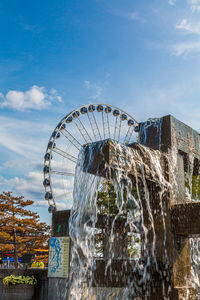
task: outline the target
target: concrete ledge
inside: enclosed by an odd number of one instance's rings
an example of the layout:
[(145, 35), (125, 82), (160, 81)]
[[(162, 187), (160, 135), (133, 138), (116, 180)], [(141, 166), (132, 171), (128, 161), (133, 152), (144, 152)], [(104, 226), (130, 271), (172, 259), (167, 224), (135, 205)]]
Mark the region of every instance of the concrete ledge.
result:
[(0, 299), (2, 299), (3, 291), (3, 278), (7, 276), (14, 275), (18, 276), (21, 275), (26, 275), (31, 276), (33, 275), (37, 280), (37, 284), (35, 289), (34, 296), (33, 300), (48, 300), (48, 283), (47, 272), (47, 268), (43, 269), (35, 269), (33, 268), (25, 270), (17, 269), (0, 269)]

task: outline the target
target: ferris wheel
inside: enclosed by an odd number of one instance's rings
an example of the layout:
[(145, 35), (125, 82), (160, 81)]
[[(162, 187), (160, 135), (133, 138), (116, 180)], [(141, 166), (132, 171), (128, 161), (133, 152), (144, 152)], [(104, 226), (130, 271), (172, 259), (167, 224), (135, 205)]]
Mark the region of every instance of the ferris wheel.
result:
[(131, 115), (120, 109), (112, 105), (95, 103), (93, 104), (86, 105), (74, 110), (65, 116), (58, 124), (54, 130), (49, 140), (44, 158), (44, 179), (43, 183), (45, 190), (45, 198), (48, 202), (49, 206), (49, 212), (53, 212), (57, 209), (70, 209), (73, 203), (73, 189), (75, 170), (79, 152), (82, 146), (86, 144), (95, 142), (106, 139), (111, 139), (121, 144), (130, 144), (136, 141), (139, 128), (138, 123)]

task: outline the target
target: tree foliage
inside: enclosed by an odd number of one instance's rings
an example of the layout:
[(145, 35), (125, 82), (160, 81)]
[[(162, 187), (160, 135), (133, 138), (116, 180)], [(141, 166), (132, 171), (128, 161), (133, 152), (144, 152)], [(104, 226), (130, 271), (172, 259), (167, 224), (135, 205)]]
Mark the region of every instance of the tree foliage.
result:
[(117, 215), (119, 212), (118, 205), (117, 207), (116, 200), (117, 196), (115, 191), (114, 189), (114, 185), (111, 183), (113, 182), (107, 182), (105, 186), (103, 191), (99, 191), (98, 194), (97, 199), (97, 203), (98, 213), (103, 214), (113, 215)]
[[(116, 193), (114, 185), (110, 180), (104, 184), (103, 190), (98, 192), (97, 199), (97, 208), (98, 214), (106, 215), (119, 220), (122, 218), (127, 218), (127, 214), (129, 209), (135, 209), (135, 202), (127, 198), (127, 192), (126, 188), (124, 188), (121, 195)], [(100, 228), (96, 230), (95, 239), (95, 255), (98, 257), (104, 257), (105, 247), (105, 242), (106, 238), (112, 240), (110, 235), (111, 233), (111, 229), (105, 233), (105, 229)], [(129, 232), (127, 235), (127, 248), (128, 256), (132, 258), (140, 257), (140, 236), (141, 235)], [(136, 200), (137, 198), (137, 191), (135, 186), (132, 186), (132, 194)], [(122, 203), (122, 210), (119, 211), (119, 205), (121, 206)], [(123, 194), (123, 201), (121, 201), (120, 196), (121, 198)], [(117, 195), (118, 197), (118, 206), (117, 203)], [(114, 230), (112, 234), (115, 234)], [(117, 214), (119, 216), (116, 218)], [(123, 232), (120, 233), (123, 235)]]
[(24, 196), (17, 197), (12, 195), (12, 192), (3, 192), (0, 196), (0, 237), (0, 251), (1, 255), (5, 255), (7, 253), (12, 253), (14, 258), (15, 266), (16, 268), (18, 265), (18, 257), (25, 253), (30, 253), (34, 254), (34, 249), (40, 248), (44, 249), (48, 247), (48, 243), (50, 227), (44, 222), (40, 222), (38, 214), (28, 209), (29, 206), (33, 205), (34, 201), (30, 200), (24, 200)]

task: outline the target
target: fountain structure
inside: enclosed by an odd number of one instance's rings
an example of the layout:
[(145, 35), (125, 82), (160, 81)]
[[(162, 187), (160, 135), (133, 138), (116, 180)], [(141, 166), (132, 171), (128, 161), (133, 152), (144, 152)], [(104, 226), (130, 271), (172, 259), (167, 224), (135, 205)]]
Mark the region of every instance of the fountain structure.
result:
[[(71, 242), (71, 250), (69, 254), (70, 270), (68, 278), (62, 279), (55, 279), (51, 278), (49, 290), (51, 290), (49, 299), (113, 299), (137, 299), (160, 300), (169, 299), (174, 300), (183, 299), (198, 300), (198, 276), (195, 261), (191, 255), (191, 240), (200, 233), (200, 216), (199, 187), (200, 163), (200, 137), (198, 133), (188, 126), (169, 115), (158, 119), (152, 119), (139, 124), (139, 142), (122, 146), (111, 139), (102, 140), (92, 143), (85, 144), (81, 149), (76, 168), (74, 192), (74, 203), (71, 210), (53, 212), (52, 220), (53, 236), (70, 236)], [(112, 187), (116, 204), (110, 208), (108, 198), (107, 214), (98, 207), (98, 193), (104, 188), (109, 195), (108, 183)], [(139, 248), (134, 255), (129, 254), (133, 251), (135, 241), (132, 237), (139, 237)], [(100, 254), (95, 253), (96, 248), (100, 249)], [(197, 246), (193, 251), (197, 257)]]

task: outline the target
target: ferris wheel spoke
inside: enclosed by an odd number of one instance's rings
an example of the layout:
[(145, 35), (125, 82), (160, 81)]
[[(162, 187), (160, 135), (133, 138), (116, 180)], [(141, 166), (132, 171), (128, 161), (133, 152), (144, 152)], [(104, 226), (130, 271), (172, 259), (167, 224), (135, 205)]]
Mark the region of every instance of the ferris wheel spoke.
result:
[(77, 158), (66, 152), (56, 147), (52, 149), (52, 151), (58, 154), (71, 161), (75, 163), (77, 162)]
[(72, 173), (63, 171), (51, 170), (51, 174), (61, 175), (68, 176), (73, 176), (76, 174)]
[(109, 138), (110, 138), (110, 127), (108, 113), (107, 115), (107, 119), (106, 117), (107, 121), (107, 126)]
[(75, 137), (66, 129), (62, 130), (61, 132), (68, 140), (70, 142), (80, 151), (81, 147), (81, 145)]
[(120, 117), (120, 121), (118, 133), (118, 138), (117, 142), (119, 143), (121, 130), (121, 127), (122, 121)]
[(128, 141), (128, 138), (130, 134), (131, 128), (130, 126), (127, 131), (126, 135), (124, 139), (124, 140), (125, 145)]
[(93, 127), (91, 119), (87, 111), (87, 116), (90, 123), (90, 125), (92, 129), (95, 140), (96, 142), (97, 140), (94, 128)]
[(110, 127), (108, 113), (106, 113), (106, 118), (103, 110), (102, 113), (102, 121), (103, 127), (104, 139), (106, 139), (107, 135), (110, 139)]
[(100, 139), (102, 139), (100, 131), (95, 117), (94, 112), (92, 112), (93, 118), (98, 132)]
[(74, 121), (74, 122), (76, 126), (79, 131), (85, 142), (86, 143), (88, 143), (88, 141), (80, 128), (75, 120)]
[(60, 194), (59, 194), (55, 196), (54, 194), (54, 199), (58, 199), (59, 198), (67, 195), (68, 194), (72, 194), (73, 192), (73, 190)]
[(114, 140), (115, 140), (117, 128), (118, 118), (117, 116), (115, 120), (114, 134)]
[(104, 113), (102, 110), (102, 122), (103, 130), (104, 140), (105, 138), (105, 122), (104, 117)]
[(131, 138), (134, 131), (134, 127), (133, 127), (129, 135), (127, 142), (127, 144), (130, 143)]
[(83, 123), (80, 119), (78, 116), (78, 118), (79, 122), (87, 136), (90, 140), (92, 142), (93, 142), (90, 136)]

